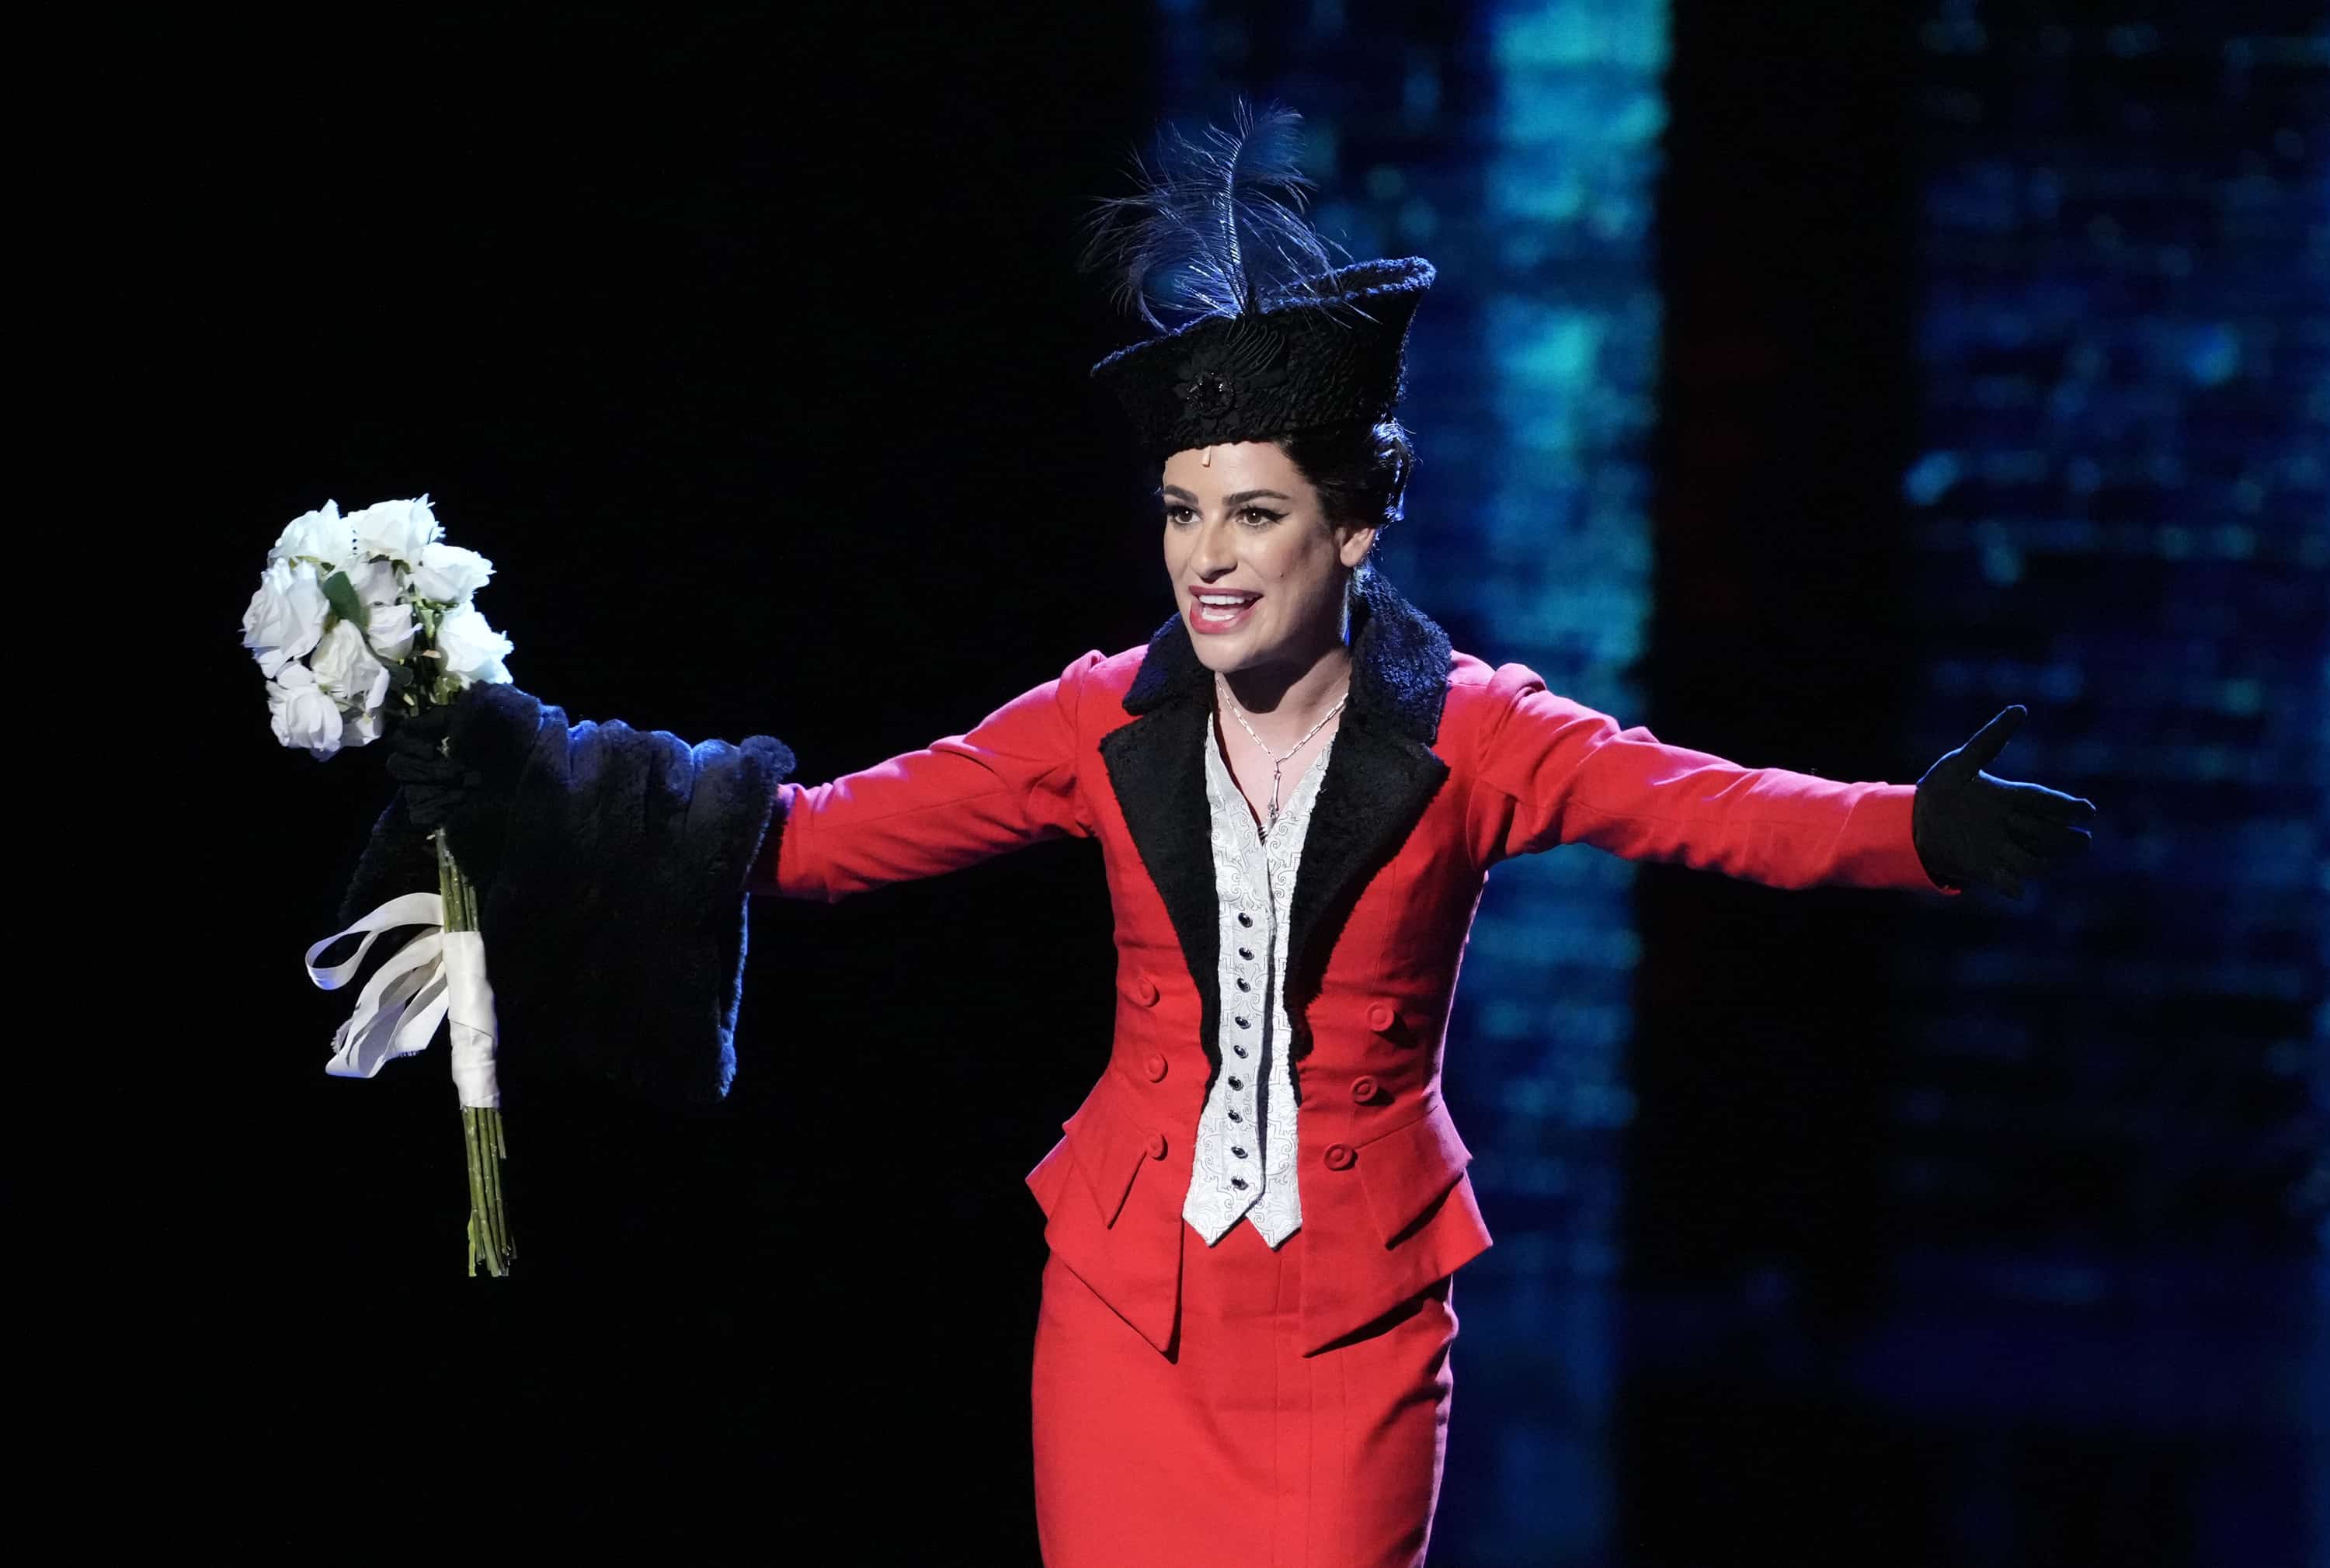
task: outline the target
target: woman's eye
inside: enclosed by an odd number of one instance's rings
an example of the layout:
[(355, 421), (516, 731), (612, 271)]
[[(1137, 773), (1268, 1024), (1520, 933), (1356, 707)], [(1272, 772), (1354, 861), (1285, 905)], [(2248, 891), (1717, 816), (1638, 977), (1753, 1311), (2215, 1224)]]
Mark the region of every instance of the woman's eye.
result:
[[(1281, 519), (1284, 514), (1256, 506), (1240, 508), (1236, 515), (1244, 525), (1257, 529), (1267, 526)], [(1164, 517), (1169, 524), (1178, 526), (1187, 525), (1197, 521), (1196, 509), (1183, 505), (1171, 505), (1164, 508)]]

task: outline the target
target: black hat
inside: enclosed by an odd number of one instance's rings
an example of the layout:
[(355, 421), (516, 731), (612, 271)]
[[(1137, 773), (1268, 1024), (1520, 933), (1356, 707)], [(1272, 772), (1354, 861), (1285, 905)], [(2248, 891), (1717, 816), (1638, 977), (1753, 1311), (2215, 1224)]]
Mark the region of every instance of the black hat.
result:
[[(1299, 116), (1280, 108), (1254, 114), (1241, 103), (1232, 132), (1210, 128), (1195, 143), (1165, 132), (1154, 167), (1141, 167), (1141, 191), (1103, 204), (1086, 259), (1121, 268), (1117, 290), (1160, 334), (1101, 360), (1092, 372), (1124, 405), (1145, 451), (1160, 458), (1189, 448), (1272, 438), (1302, 427), (1388, 418), (1402, 392), (1405, 342), (1416, 307), (1435, 275), (1431, 263), (1417, 258), (1336, 265), (1300, 211), (1312, 184), (1300, 175), (1293, 155)], [(1169, 327), (1157, 310), (1188, 317)]]

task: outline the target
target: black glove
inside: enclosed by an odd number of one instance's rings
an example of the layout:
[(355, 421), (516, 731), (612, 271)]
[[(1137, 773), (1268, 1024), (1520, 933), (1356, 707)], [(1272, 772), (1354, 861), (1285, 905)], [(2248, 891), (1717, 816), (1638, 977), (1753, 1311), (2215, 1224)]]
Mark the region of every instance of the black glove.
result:
[(467, 688), (450, 704), (428, 708), (395, 723), (388, 738), (387, 772), (400, 784), (403, 816), (412, 827), (424, 834), (443, 828), (462, 870), (481, 892), (491, 884), (500, 859), (519, 773), (539, 723), (539, 704), (514, 688), (489, 689), (482, 685)]
[(393, 724), (388, 739), (386, 770), (402, 786), (407, 817), (412, 826), (425, 832), (438, 829), (469, 790), (483, 784), (481, 774), (447, 755), (444, 744), (450, 732), (450, 704), (432, 705)]
[(1923, 864), (1933, 881), (1954, 888), (1984, 884), (2013, 899), (2022, 897), (2024, 878), (2042, 874), (2052, 861), (2087, 851), (2092, 840), (2085, 825), (2096, 816), (2092, 802), (2030, 783), (2004, 780), (1980, 770), (1994, 758), (2028, 713), (2022, 704), (2007, 707), (1960, 747), (1941, 757), (1918, 781), (1913, 804), (1912, 839)]

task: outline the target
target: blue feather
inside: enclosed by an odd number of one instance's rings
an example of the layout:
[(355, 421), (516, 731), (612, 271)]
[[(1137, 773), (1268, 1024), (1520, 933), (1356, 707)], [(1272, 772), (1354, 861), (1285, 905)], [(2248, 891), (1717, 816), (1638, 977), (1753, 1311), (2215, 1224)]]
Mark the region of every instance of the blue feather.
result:
[(1279, 105), (1255, 111), (1241, 99), (1231, 130), (1210, 127), (1193, 138), (1169, 127), (1160, 131), (1154, 158), (1133, 165), (1139, 188), (1133, 194), (1105, 200), (1093, 216), (1084, 253), (1085, 265), (1115, 271), (1114, 298), (1161, 332), (1169, 328), (1159, 311), (1188, 317), (1209, 314), (1249, 315), (1275, 298), (1333, 293), (1335, 266), (1329, 245), (1302, 215), (1314, 184), (1299, 170), (1300, 115)]

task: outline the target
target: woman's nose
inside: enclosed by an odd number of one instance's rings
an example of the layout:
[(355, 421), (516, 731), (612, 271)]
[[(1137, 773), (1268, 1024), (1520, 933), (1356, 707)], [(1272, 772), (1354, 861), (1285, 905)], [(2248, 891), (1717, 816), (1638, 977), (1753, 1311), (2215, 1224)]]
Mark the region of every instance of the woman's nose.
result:
[(1234, 539), (1225, 520), (1201, 524), (1192, 557), (1192, 565), (1201, 575), (1225, 571), (1236, 564)]

